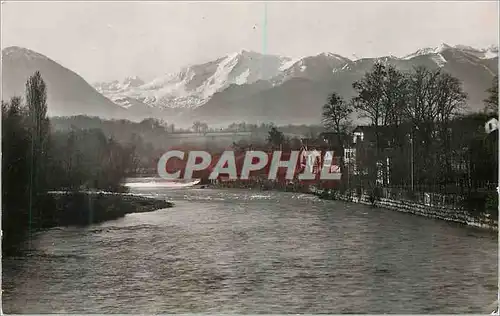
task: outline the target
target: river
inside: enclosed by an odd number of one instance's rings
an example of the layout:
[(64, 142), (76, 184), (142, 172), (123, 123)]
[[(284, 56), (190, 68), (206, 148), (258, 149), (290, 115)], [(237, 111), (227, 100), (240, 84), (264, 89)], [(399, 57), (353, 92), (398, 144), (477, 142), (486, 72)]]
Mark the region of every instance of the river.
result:
[(361, 313), (379, 314), (384, 313), (416, 314), (421, 313), (484, 313), (486, 307), (496, 300), (498, 243), (496, 234), (442, 221), (386, 210), (334, 201), (323, 201), (309, 195), (277, 192), (158, 187), (134, 187), (131, 191), (166, 198), (176, 203), (173, 208), (148, 213), (130, 214), (121, 219), (83, 228), (56, 228), (36, 234), (32, 241), (34, 251), (22, 257), (3, 258), (3, 312), (8, 313)]

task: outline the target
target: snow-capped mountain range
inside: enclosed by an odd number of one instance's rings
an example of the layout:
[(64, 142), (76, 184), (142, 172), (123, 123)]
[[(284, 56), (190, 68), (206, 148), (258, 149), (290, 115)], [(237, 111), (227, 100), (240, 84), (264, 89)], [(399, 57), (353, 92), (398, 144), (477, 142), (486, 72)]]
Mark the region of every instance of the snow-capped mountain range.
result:
[[(138, 102), (157, 108), (192, 109), (199, 107), (205, 104), (217, 93), (222, 91), (232, 85), (245, 85), (252, 84), (260, 80), (269, 81), (272, 86), (279, 85), (292, 78), (302, 78), (314, 80), (321, 80), (327, 78), (333, 74), (351, 70), (352, 67), (366, 59), (352, 60), (334, 53), (322, 53), (315, 56), (309, 56), (298, 59), (269, 55), (263, 55), (256, 52), (243, 50), (205, 63), (185, 67), (176, 73), (166, 74), (146, 83), (137, 77), (127, 77), (122, 82), (116, 81), (95, 83), (93, 86), (101, 93), (120, 106), (127, 108)], [(479, 59), (490, 59), (498, 57), (498, 46), (493, 46), (483, 49), (478, 49), (462, 45), (453, 46), (442, 44), (437, 47), (422, 48), (411, 54), (401, 57), (390, 56), (374, 59), (379, 59), (404, 62), (420, 57), (426, 56), (439, 67), (443, 67), (447, 62), (442, 52), (452, 50), (461, 52)]]
[(206, 63), (185, 67), (178, 72), (161, 76), (147, 83), (136, 77), (127, 78), (121, 83), (117, 81), (95, 83), (94, 88), (119, 105), (126, 107), (130, 107), (130, 97), (151, 106), (162, 108), (191, 108), (200, 106), (207, 102), (214, 94), (223, 90), (232, 84), (240, 85), (253, 83), (259, 80), (268, 80), (278, 75), (291, 59), (290, 58), (270, 55), (264, 55), (251, 51), (242, 50)]
[(242, 120), (250, 123), (269, 122), (280, 124), (296, 123), (301, 124), (320, 123), (322, 106), (330, 93), (335, 92), (347, 99), (353, 96), (352, 82), (360, 79), (377, 62), (389, 63), (404, 72), (418, 65), (434, 69), (440, 68), (456, 77), (462, 82), (464, 90), (468, 95), (468, 109), (481, 110), (494, 76), (498, 74), (498, 47), (492, 46), (482, 50), (462, 45), (452, 46), (444, 44), (437, 47), (424, 48), (404, 57), (386, 56), (353, 60), (333, 53), (326, 53), (295, 59), (243, 50), (208, 62), (184, 67), (175, 73), (162, 75), (146, 83), (138, 77), (128, 77), (121, 81), (101, 82), (91, 86), (82, 77), (46, 56), (23, 47), (9, 47), (2, 50), (2, 89), (3, 99), (23, 95), (27, 78), (39, 69), (47, 84), (48, 94), (49, 114), (53, 116), (63, 116), (84, 114), (109, 118), (122, 118), (139, 120), (150, 117), (162, 118), (168, 121), (175, 121), (176, 125), (187, 124), (191, 125), (194, 120), (202, 120), (210, 124), (224, 124)]
[(498, 57), (498, 46), (491, 45), (487, 48), (481, 49), (477, 49), (470, 46), (462, 45), (451, 46), (443, 43), (436, 47), (431, 47), (420, 49), (413, 53), (402, 58), (407, 60), (416, 57), (416, 56), (440, 54), (446, 50), (451, 49), (457, 49), (482, 59), (488, 59)]

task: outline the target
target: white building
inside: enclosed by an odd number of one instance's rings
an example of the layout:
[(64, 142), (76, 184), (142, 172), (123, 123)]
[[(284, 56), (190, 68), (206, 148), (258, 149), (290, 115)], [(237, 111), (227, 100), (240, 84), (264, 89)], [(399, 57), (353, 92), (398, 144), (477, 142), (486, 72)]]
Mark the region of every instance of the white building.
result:
[(353, 142), (355, 145), (358, 141), (363, 141), (364, 139), (364, 133), (361, 131), (354, 131), (353, 136)]
[(498, 129), (498, 119), (496, 118), (492, 118), (486, 122), (485, 125), (485, 131), (488, 135), (489, 134), (494, 131)]

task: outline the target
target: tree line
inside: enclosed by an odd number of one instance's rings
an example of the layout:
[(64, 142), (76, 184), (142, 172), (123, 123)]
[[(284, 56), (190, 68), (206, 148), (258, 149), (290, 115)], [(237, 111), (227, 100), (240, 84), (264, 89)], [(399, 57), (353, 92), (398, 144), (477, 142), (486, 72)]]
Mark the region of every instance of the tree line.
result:
[[(461, 193), (494, 188), (498, 185), (498, 131), (488, 134), (484, 131), (485, 123), (490, 119), (498, 116), (498, 77), (495, 78), (491, 88), (487, 90), (489, 96), (485, 101), (484, 111), (472, 113), (465, 113), (467, 98), (458, 79), (440, 69), (433, 70), (423, 67), (416, 67), (408, 72), (401, 72), (391, 65), (376, 63), (370, 71), (365, 74), (363, 78), (353, 83), (354, 97), (347, 101), (333, 91), (323, 107), (322, 119), (325, 129), (337, 135), (337, 142), (341, 152), (348, 147), (356, 147), (358, 157), (363, 157), (362, 161), (356, 161), (358, 172), (358, 184), (366, 186), (397, 186), (414, 190), (418, 189), (443, 193)], [(361, 147), (354, 144), (351, 135), (354, 129), (353, 122), (354, 112), (361, 118), (368, 120), (369, 124), (366, 129), (372, 137), (368, 146)], [(342, 157), (341, 163), (343, 170), (348, 164)]]
[(2, 214), (3, 246), (11, 246), (24, 238), (27, 233), (42, 227), (54, 216), (52, 207), (47, 207), (49, 191), (73, 191), (95, 189), (110, 191), (123, 191), (121, 184), (128, 171), (133, 170), (137, 157), (133, 145), (121, 144), (112, 138), (106, 137), (101, 129), (74, 129), (67, 131), (54, 131), (47, 115), (47, 87), (40, 73), (37, 72), (27, 80), (24, 100), (20, 97), (15, 97), (8, 101), (2, 101)]
[[(225, 127), (221, 128), (210, 127), (206, 130), (201, 128), (205, 124), (198, 121), (199, 130), (194, 127), (190, 129), (182, 129), (157, 118), (150, 118), (137, 122), (119, 119), (108, 120), (84, 115), (78, 115), (69, 117), (54, 117), (50, 118), (52, 132), (66, 134), (73, 130), (97, 129), (102, 131), (106, 137), (135, 148), (136, 158), (136, 172), (141, 173), (150, 173), (156, 166), (158, 157), (168, 150), (182, 145), (195, 147), (200, 150), (222, 151), (229, 145), (219, 141), (215, 138), (205, 144), (195, 143), (188, 143), (180, 144), (178, 139), (174, 139), (176, 134), (183, 133), (222, 132), (232, 133), (237, 132), (246, 132), (251, 134), (247, 139), (233, 143), (235, 149), (251, 148), (268, 148), (267, 138), (270, 131), (277, 130), (283, 133), (302, 135), (313, 139), (325, 129), (320, 125), (291, 125), (277, 126), (271, 122), (267, 123), (253, 124), (244, 121), (232, 123)], [(281, 145), (283, 149), (292, 148), (299, 149), (302, 143), (299, 136), (287, 137), (283, 136), (284, 141)], [(279, 140), (273, 140), (274, 147), (279, 148)]]

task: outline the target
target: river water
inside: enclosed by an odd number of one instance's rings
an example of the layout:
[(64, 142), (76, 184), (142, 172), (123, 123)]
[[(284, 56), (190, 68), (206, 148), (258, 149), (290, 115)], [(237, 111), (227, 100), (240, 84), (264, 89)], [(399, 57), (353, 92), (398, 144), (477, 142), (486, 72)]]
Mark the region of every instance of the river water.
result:
[(175, 207), (150, 213), (130, 214), (124, 218), (85, 228), (56, 228), (37, 234), (32, 241), (35, 250), (23, 257), (3, 259), (3, 312), (8, 313), (318, 313), (449, 313), (484, 313), (486, 307), (496, 300), (498, 247), (496, 234), (445, 222), (392, 211), (334, 201), (323, 201), (308, 195), (290, 193), (208, 189), (136, 187), (131, 191), (166, 198), (175, 202)]

